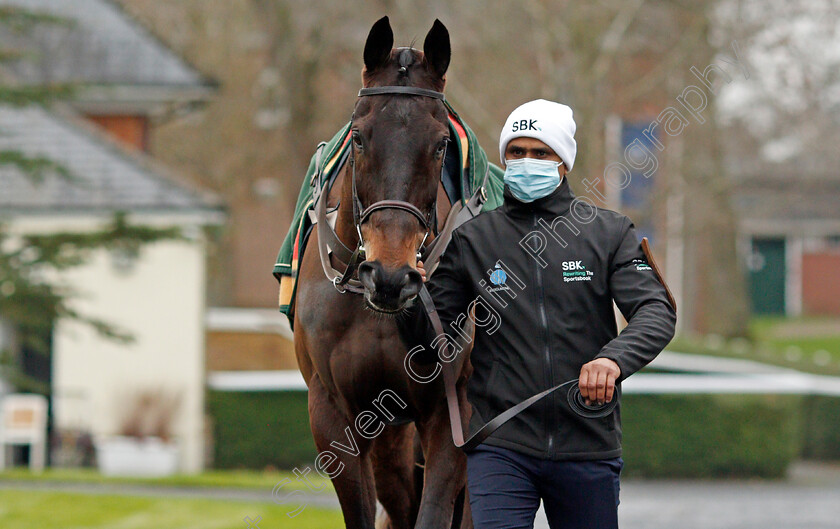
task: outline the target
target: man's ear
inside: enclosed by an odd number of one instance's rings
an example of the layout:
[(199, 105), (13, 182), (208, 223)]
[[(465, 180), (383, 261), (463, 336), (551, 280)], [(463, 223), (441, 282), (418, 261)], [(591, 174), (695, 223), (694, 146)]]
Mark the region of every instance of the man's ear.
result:
[(386, 64), (389, 59), (393, 45), (394, 39), (393, 33), (388, 16), (384, 16), (375, 23), (372, 27), (367, 38), (364, 50), (364, 63), (367, 72), (371, 72)]
[(449, 65), (451, 56), (451, 49), (449, 31), (437, 18), (425, 39), (423, 49), (427, 64), (432, 72), (445, 81), (445, 75)]

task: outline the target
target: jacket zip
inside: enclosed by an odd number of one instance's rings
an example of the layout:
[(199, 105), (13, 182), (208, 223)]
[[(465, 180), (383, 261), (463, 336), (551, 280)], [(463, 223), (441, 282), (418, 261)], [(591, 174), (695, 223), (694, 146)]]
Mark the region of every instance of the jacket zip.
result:
[[(545, 309), (544, 294), (540, 264), (533, 260), (536, 268), (536, 279), (538, 295), (538, 304), (541, 320), (545, 358), (549, 373), (549, 387), (555, 386), (550, 354), (548, 323)], [(552, 404), (549, 413), (549, 418), (547, 431), (548, 445), (548, 455), (551, 456), (555, 426), (553, 419), (554, 417), (554, 407)], [(534, 227), (538, 227), (538, 218), (536, 212), (533, 217), (533, 223)], [(553, 403), (554, 395), (551, 395), (551, 399)]]

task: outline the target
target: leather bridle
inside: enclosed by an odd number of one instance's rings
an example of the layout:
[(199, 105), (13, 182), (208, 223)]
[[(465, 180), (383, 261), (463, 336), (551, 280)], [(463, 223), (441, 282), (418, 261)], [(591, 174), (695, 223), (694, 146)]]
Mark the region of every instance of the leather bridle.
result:
[[(353, 218), (359, 241), (360, 253), (364, 255), (364, 243), (361, 231), (361, 226), (373, 212), (385, 209), (400, 209), (408, 212), (417, 218), (426, 232), (420, 246), (422, 248), (432, 228), (432, 223), (437, 204), (435, 203), (427, 217), (413, 204), (406, 201), (387, 199), (378, 201), (364, 208), (358, 196), (356, 182), (355, 150), (351, 139), (349, 162), (352, 174), (352, 186)], [(382, 87), (364, 88), (359, 91), (359, 97), (379, 95), (416, 95), (444, 100), (444, 93), (415, 87), (395, 86)], [(352, 122), (355, 117), (355, 111), (351, 123), (351, 135), (355, 133), (352, 130)], [(445, 159), (445, 150), (442, 158)], [(419, 252), (417, 257), (421, 258)]]
[[(364, 287), (360, 281), (352, 277), (358, 267), (365, 259), (365, 248), (362, 233), (362, 226), (374, 212), (386, 209), (399, 209), (412, 214), (426, 231), (416, 258), (423, 260), (428, 275), (434, 270), (455, 226), (466, 219), (463, 217), (456, 219), (458, 212), (468, 208), (471, 217), (477, 215), (486, 199), (485, 189), (487, 174), (482, 185), (464, 206), (459, 200), (451, 209), (443, 230), (426, 246), (429, 233), (437, 230), (436, 210), (437, 202), (433, 205), (429, 214), (424, 214), (417, 206), (406, 201), (390, 199), (381, 200), (364, 207), (358, 196), (356, 181), (356, 168), (355, 151), (352, 141), (352, 123), (355, 116), (355, 110), (350, 125), (349, 163), (351, 172), (351, 188), (354, 226), (358, 237), (358, 243), (352, 251), (339, 239), (335, 231), (326, 220), (327, 193), (316, 187), (315, 208), (318, 233), (320, 259), (326, 276), (339, 292), (364, 293)], [(361, 89), (358, 94), (359, 98), (380, 95), (402, 95), (427, 97), (444, 101), (446, 96), (441, 92), (417, 87), (403, 86), (381, 86)], [(330, 253), (345, 266), (343, 271), (336, 270), (330, 261)], [(445, 149), (441, 159), (445, 160)]]

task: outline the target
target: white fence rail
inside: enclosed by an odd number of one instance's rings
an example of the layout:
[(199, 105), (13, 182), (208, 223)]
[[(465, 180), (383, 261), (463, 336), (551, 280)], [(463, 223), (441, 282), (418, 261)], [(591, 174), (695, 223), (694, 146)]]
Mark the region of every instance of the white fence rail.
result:
[[(821, 376), (749, 361), (668, 352), (664, 352), (650, 365), (656, 369), (674, 371), (673, 373), (638, 373), (628, 378), (622, 385), (622, 392), (629, 394), (787, 394), (840, 396), (840, 377)], [(306, 385), (300, 373), (295, 370), (281, 371), (259, 371), (209, 372), (207, 380), (209, 388), (222, 391), (262, 391), (307, 390)], [(679, 374), (679, 370), (692, 372)]]

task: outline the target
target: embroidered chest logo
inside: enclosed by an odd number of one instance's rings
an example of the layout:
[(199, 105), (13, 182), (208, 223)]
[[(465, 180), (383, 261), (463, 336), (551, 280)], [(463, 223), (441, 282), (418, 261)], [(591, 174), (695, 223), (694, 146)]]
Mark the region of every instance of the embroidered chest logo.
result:
[(572, 260), (570, 261), (563, 261), (561, 264), (563, 280), (565, 282), (582, 281), (590, 281), (594, 275), (594, 273), (586, 269), (585, 265), (583, 265), (582, 260)]
[(510, 288), (505, 284), (508, 278), (506, 272), (501, 268), (498, 262), (490, 274), (490, 281), (494, 286), (489, 289), (490, 292), (494, 292), (504, 290), (510, 290)]
[(478, 283), (480, 287), (484, 289), (503, 308), (507, 307), (508, 303), (501, 294), (502, 293), (511, 300), (516, 299), (517, 295), (516, 291), (511, 286), (515, 287), (520, 291), (525, 290), (526, 286), (524, 282), (500, 259), (495, 262), (494, 268), (486, 269), (487, 279), (480, 279)]

